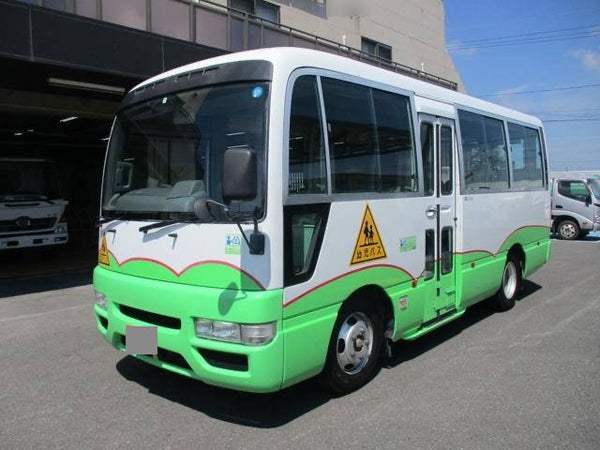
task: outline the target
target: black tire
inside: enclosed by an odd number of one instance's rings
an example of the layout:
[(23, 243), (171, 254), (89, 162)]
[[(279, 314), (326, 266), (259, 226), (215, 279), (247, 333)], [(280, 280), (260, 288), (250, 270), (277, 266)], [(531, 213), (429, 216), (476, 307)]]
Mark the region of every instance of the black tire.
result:
[(557, 228), (557, 232), (560, 238), (564, 240), (576, 240), (579, 236), (581, 232), (578, 224), (575, 220), (565, 219), (560, 222)]
[[(335, 394), (345, 394), (355, 391), (369, 382), (374, 375), (376, 370), (383, 340), (383, 331), (382, 318), (372, 303), (359, 298), (351, 298), (343, 305), (338, 314), (330, 340), (325, 366), (319, 378), (319, 382), (324, 389)], [(352, 342), (352, 347), (347, 346), (348, 342)], [(353, 350), (345, 352), (349, 348)]]
[(515, 301), (521, 288), (522, 280), (522, 264), (519, 258), (509, 253), (503, 271), (500, 288), (496, 294), (487, 300), (487, 304), (493, 309), (500, 312), (506, 311), (510, 309), (515, 305)]

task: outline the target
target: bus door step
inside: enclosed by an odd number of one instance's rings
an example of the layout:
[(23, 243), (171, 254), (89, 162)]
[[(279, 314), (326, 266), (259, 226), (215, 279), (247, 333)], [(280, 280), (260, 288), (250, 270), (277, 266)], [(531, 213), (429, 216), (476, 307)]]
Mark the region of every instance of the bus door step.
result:
[(433, 319), (422, 324), (420, 328), (416, 331), (408, 335), (403, 337), (403, 339), (408, 340), (413, 340), (429, 332), (434, 330), (451, 321), (463, 315), (466, 309), (453, 309), (444, 313)]

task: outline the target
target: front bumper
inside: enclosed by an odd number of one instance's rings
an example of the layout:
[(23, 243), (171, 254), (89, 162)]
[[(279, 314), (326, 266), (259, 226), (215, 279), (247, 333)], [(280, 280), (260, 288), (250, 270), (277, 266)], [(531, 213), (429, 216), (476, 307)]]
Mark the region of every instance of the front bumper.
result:
[[(149, 279), (122, 274), (97, 266), (94, 272), (94, 288), (107, 296), (107, 310), (95, 305), (94, 309), (97, 326), (106, 341), (119, 350), (125, 351), (125, 329), (127, 325), (146, 325), (157, 326), (158, 356), (134, 355), (138, 359), (170, 371), (194, 378), (213, 385), (251, 392), (271, 392), (281, 389), (283, 374), (283, 347), (281, 290), (265, 291), (244, 291), (207, 288)], [(277, 332), (273, 341), (263, 346), (250, 346), (234, 343), (216, 341), (195, 337), (193, 317), (199, 317), (243, 323), (256, 323), (277, 322)]]
[(62, 233), (49, 232), (43, 233), (21, 235), (9, 235), (9, 237), (4, 237), (0, 236), (0, 250), (9, 249), (33, 247), (39, 247), (44, 246), (66, 244), (68, 241), (68, 232)]

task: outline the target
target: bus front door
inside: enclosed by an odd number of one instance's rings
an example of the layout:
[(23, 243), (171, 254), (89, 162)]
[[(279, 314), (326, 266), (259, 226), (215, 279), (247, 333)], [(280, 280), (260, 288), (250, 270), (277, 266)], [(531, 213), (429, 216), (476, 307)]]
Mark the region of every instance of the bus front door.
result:
[(423, 213), (427, 216), (425, 235), (425, 270), (423, 276), (427, 299), (424, 315), (424, 322), (435, 321), (454, 311), (456, 303), (456, 272), (454, 256), (456, 245), (456, 142), (453, 120), (430, 116), (420, 115), (421, 140), (424, 174), (425, 196), (430, 199)]

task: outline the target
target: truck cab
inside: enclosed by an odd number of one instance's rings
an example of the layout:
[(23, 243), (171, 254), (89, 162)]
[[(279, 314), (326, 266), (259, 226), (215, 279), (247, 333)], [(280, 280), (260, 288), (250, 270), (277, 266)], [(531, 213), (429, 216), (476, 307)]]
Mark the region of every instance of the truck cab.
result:
[(59, 175), (54, 163), (50, 160), (37, 158), (0, 158), (0, 252), (13, 249), (48, 246), (64, 244), (68, 242), (68, 230), (64, 212), (68, 202), (62, 198)]
[(600, 230), (600, 178), (554, 178), (552, 185), (552, 211), (553, 229), (561, 239), (572, 240), (585, 237), (589, 232)]

